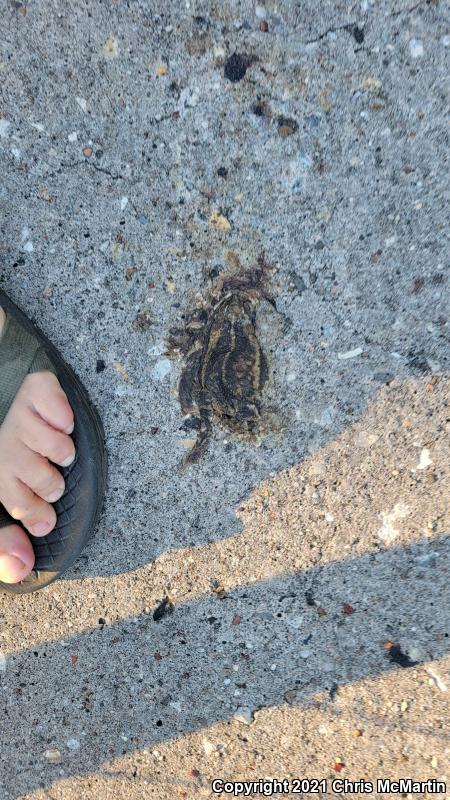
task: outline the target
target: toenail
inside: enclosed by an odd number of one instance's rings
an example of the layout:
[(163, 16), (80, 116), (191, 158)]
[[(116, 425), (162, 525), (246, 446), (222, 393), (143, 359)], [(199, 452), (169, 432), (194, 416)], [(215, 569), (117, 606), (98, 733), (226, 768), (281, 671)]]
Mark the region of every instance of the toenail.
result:
[(66, 428), (64, 432), (69, 435), (72, 434), (72, 433), (74, 429), (74, 422), (72, 422), (71, 425)]
[(0, 557), (0, 580), (6, 583), (11, 582), (11, 580), (16, 581), (22, 579), (32, 569), (16, 556), (8, 554), (2, 554)]
[(61, 462), (61, 466), (63, 467), (67, 467), (71, 465), (73, 463), (75, 456), (75, 454), (70, 455), (65, 461)]
[(29, 528), (31, 533), (37, 536), (42, 535), (49, 533), (52, 527), (51, 523), (47, 522), (39, 522)]
[(61, 497), (64, 492), (64, 487), (60, 487), (45, 498), (48, 503), (55, 503)]

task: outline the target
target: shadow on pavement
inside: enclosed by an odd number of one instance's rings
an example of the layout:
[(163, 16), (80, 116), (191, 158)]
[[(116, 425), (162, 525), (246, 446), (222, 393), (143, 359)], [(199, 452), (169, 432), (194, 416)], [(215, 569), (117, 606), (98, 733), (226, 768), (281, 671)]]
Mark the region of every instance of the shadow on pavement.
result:
[[(53, 746), (64, 752), (63, 776), (82, 775), (99, 769), (107, 759), (231, 719), (238, 706), (254, 710), (287, 702), (301, 703), (322, 689), (328, 691), (331, 704), (340, 685), (401, 668), (422, 668), (427, 662), (443, 658), (449, 650), (448, 628), (450, 605), (444, 598), (448, 592), (448, 535), (430, 541), (363, 555), (297, 573), (287, 573), (272, 580), (234, 587), (221, 599), (215, 594), (182, 604), (156, 622), (150, 613), (88, 630), (65, 640), (43, 642), (37, 650), (28, 649), (9, 656), (2, 680), (4, 715), (2, 761), (8, 766), (2, 785), (11, 787), (14, 796), (52, 783), (61, 774), (54, 765), (45, 764), (44, 752)], [(75, 736), (82, 743), (75, 754), (63, 744)], [(30, 752), (43, 755), (40, 760), (30, 759)]]

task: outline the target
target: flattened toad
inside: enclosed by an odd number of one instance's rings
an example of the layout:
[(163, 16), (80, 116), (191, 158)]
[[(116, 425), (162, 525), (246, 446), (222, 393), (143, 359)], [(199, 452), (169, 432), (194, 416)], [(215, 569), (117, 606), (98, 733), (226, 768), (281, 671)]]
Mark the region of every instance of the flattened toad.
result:
[(184, 459), (184, 465), (195, 463), (206, 450), (214, 419), (232, 432), (253, 437), (261, 427), (261, 395), (268, 378), (268, 363), (257, 336), (256, 323), (256, 306), (262, 298), (275, 305), (267, 290), (267, 282), (271, 270), (261, 255), (256, 265), (248, 270), (219, 277), (205, 297), (188, 315), (184, 329), (172, 329), (169, 341), (168, 355), (183, 354), (185, 361), (179, 384), (179, 400), (183, 414), (191, 416), (191, 427), (197, 430), (197, 443)]

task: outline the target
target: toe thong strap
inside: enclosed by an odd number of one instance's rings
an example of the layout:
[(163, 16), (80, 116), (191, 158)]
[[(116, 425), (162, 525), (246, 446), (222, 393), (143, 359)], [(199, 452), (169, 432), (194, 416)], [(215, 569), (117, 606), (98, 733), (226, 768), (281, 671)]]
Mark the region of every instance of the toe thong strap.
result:
[(0, 341), (0, 424), (2, 423), (24, 379), (28, 373), (43, 370), (50, 370), (54, 373), (54, 368), (37, 340), (16, 321), (11, 315), (7, 315), (4, 329)]

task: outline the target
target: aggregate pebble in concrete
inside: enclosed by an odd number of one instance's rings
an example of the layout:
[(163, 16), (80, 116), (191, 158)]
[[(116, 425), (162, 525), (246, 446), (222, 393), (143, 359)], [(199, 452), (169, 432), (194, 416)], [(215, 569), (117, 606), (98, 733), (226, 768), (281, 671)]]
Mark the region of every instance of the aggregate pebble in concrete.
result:
[[(105, 421), (111, 472), (104, 513), (93, 541), (66, 578), (35, 597), (1, 597), (0, 683), (4, 707), (0, 798), (211, 797), (211, 777), (312, 776), (441, 778), (448, 762), (448, 534), (448, 97), (449, 13), (445, 2), (243, 3), (66, 3), (5, 4), (1, 22), (1, 152), (0, 283), (54, 340), (85, 382)], [(219, 273), (253, 264), (262, 250), (275, 269), (272, 284), (277, 309), (261, 303), (257, 323), (271, 369), (266, 401), (278, 421), (256, 446), (216, 428), (208, 454), (183, 474), (178, 468), (192, 437), (181, 416), (175, 389), (181, 366), (164, 355), (167, 333)], [(250, 725), (233, 718), (244, 707), (253, 718)], [(168, 612), (153, 618), (165, 597)]]

